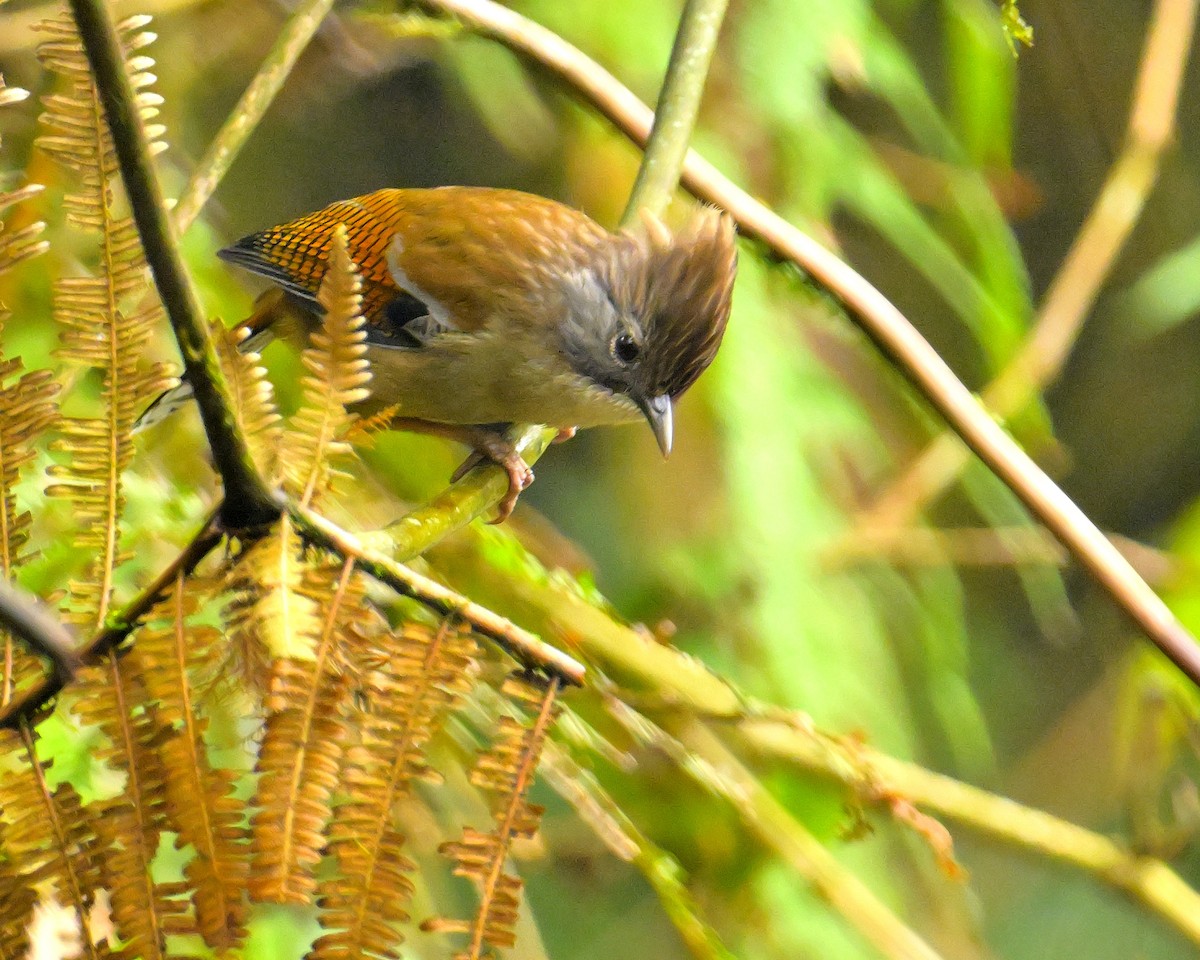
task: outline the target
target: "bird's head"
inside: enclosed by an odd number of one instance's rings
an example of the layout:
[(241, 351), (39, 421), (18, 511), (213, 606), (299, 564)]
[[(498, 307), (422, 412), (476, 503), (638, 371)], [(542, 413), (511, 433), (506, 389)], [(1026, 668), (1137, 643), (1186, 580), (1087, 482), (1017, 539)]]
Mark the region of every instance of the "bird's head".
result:
[(713, 208), (700, 208), (685, 226), (673, 234), (653, 216), (643, 215), (642, 229), (614, 234), (609, 243), (596, 247), (592, 259), (569, 276), (566, 318), (562, 325), (562, 350), (578, 374), (635, 403), (648, 420), (665, 457), (672, 446), (672, 403), (690, 387), (714, 359), (728, 320), (736, 263), (736, 247), (732, 218)]

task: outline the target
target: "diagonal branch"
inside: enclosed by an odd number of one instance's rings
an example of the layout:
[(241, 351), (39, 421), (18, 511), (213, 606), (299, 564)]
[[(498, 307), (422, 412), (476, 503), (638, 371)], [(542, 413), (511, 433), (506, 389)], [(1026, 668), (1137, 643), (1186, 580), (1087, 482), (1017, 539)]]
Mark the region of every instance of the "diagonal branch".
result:
[(0, 579), (0, 625), (24, 641), (33, 649), (51, 659), (55, 664), (57, 680), (61, 684), (71, 680), (80, 663), (76, 648), (76, 641), (70, 630), (61, 622), (52, 610), (44, 605), (37, 597), (27, 593), (8, 581)]
[(233, 414), (228, 385), (220, 368), (199, 301), (179, 254), (177, 239), (166, 211), (161, 187), (151, 165), (146, 135), (139, 119), (114, 24), (103, 0), (71, 0), (71, 6), (109, 124), (122, 176), (148, 263), (180, 348), (187, 376), (193, 387), (214, 460), (226, 491), (221, 519), (231, 527), (253, 526), (278, 516), (279, 506), (256, 468)]
[(586, 669), (576, 661), (505, 618), (396, 561), (368, 549), (351, 533), (342, 529), (319, 514), (292, 502), (287, 510), (304, 538), (347, 559), (355, 560), (359, 569), (401, 594), (412, 598), (446, 615), (453, 615), (468, 623), (479, 633), (491, 639), (527, 667), (542, 670), (572, 685), (582, 685)]
[(293, 68), (333, 5), (333, 0), (302, 0), (284, 26), (258, 72), (210, 144), (188, 182), (172, 213), (177, 233), (182, 235), (193, 222), (274, 100)]
[(656, 108), (653, 125), (630, 197), (622, 218), (622, 226), (630, 226), (637, 221), (640, 210), (645, 209), (657, 215), (665, 208), (676, 188), (695, 124), (705, 83), (729, 0), (687, 0), (675, 39), (667, 71)]
[[(1048, 288), (1031, 335), (1011, 361), (981, 393), (985, 406), (1001, 419), (1014, 415), (1057, 378), (1105, 281), (1133, 229), (1158, 178), (1162, 155), (1172, 140), (1177, 102), (1195, 30), (1197, 0), (1157, 0), (1144, 46), (1123, 150), (1111, 170), (1086, 220)], [(879, 529), (897, 536), (925, 503), (937, 497), (951, 484), (968, 461), (969, 455), (949, 432), (935, 438), (857, 519), (857, 530)]]
[[(225, 536), (215, 523), (217, 515), (215, 511), (205, 522), (192, 540), (160, 574), (105, 627), (73, 652), (74, 661), (93, 664), (100, 657), (119, 646), (137, 627), (144, 616), (157, 604), (180, 575), (187, 576)], [(71, 676), (60, 668), (54, 675), (45, 677), (22, 690), (0, 715), (0, 729), (13, 726), (20, 720), (27, 720), (61, 690)]]
[(1117, 841), (1045, 812), (881, 752), (856, 738), (839, 738), (816, 729), (804, 716), (757, 703), (700, 661), (616, 621), (560, 583), (534, 583), (514, 578), (504, 587), (537, 630), (570, 638), (592, 669), (593, 690), (613, 683), (625, 704), (656, 702), (655, 716), (682, 715), (705, 720), (710, 728), (735, 728), (740, 739), (758, 754), (789, 763), (844, 786), (865, 804), (889, 810), (891, 800), (899, 796), (923, 810), (966, 827), (986, 837), (1073, 868), (1131, 897), (1194, 942), (1200, 945), (1200, 896), (1164, 860), (1134, 853)]
[[(690, 150), (683, 171), (683, 183), (693, 194), (732, 213), (742, 234), (760, 239), (777, 257), (793, 262), (842, 305), (846, 312), (970, 447), (1069, 550), (1152, 641), (1198, 686), (1200, 682), (1200, 645), (1093, 523), (1005, 432), (902, 313), (848, 264), (727, 179), (710, 163)], [(552, 32), (490, 0), (415, 0), (422, 8), (453, 16), (474, 32), (501, 42), (562, 78), (635, 142), (645, 144), (652, 122), (652, 111), (605, 69)]]

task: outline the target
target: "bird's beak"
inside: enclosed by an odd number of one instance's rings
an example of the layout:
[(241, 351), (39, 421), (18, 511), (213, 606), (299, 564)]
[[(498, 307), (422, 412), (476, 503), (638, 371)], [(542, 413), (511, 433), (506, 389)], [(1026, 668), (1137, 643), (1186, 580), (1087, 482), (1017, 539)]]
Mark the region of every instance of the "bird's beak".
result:
[(673, 436), (673, 414), (671, 398), (667, 394), (651, 398), (640, 405), (643, 412), (653, 432), (664, 458), (668, 457), (671, 451)]

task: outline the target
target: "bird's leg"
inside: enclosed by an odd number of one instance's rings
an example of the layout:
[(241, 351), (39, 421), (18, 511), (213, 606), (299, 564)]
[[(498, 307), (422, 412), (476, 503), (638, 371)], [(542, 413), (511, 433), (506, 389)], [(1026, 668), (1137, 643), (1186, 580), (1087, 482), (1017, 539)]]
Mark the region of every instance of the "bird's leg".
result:
[(389, 425), (394, 429), (423, 433), (453, 440), (472, 447), (473, 451), (451, 476), (451, 483), (456, 482), (481, 463), (489, 460), (503, 467), (508, 474), (509, 484), (508, 492), (498, 505), (498, 515), (489, 522), (496, 525), (505, 521), (511, 514), (520, 495), (534, 480), (534, 473), (521, 457), (507, 434), (508, 424), (463, 425), (438, 423), (411, 418), (394, 418)]
[(579, 429), (575, 426), (559, 429), (552, 441), (554, 443), (559, 443), (564, 442), (574, 437)]

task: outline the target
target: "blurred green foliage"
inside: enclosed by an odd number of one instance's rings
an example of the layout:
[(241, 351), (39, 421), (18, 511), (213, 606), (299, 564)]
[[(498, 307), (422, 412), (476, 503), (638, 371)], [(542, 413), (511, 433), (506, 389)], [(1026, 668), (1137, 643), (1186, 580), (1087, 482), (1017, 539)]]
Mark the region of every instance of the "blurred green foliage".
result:
[[(1197, 697), (1152, 655), (1083, 580), (1042, 559), (1014, 563), (999, 532), (976, 564), (958, 565), (950, 538), (930, 555), (859, 548), (850, 562), (833, 556), (863, 534), (854, 521), (936, 428), (926, 409), (818, 291), (745, 244), (730, 331), (716, 364), (681, 406), (677, 453), (664, 465), (644, 429), (593, 432), (549, 452), (525, 501), (555, 525), (517, 516), (516, 532), (474, 534), (485, 573), (442, 557), (438, 572), (486, 590), (487, 568), (536, 581), (551, 575), (662, 632), (752, 694), (886, 749), (1141, 844), (1146, 802), (1169, 818), (1168, 793), (1194, 791)], [(732, 178), (842, 251), (916, 322), (970, 385), (981, 386), (1014, 355), (1119, 143), (1146, 11), (1130, 0), (1095, 5), (973, 0), (761, 0), (732, 6), (695, 141)], [(612, 224), (631, 183), (637, 154), (542, 74), (479, 38), (395, 40), (349, 7), (325, 28), (200, 224), (187, 235), (185, 252), (211, 312), (233, 322), (251, 299), (211, 253), (237, 234), (378, 186), (464, 182), (521, 187), (561, 197)], [(1181, 617), (1199, 629), (1200, 340), (1195, 333), (1200, 98), (1194, 70), (1184, 89), (1180, 140), (1144, 220), (1099, 302), (1060, 384), (1011, 423), (1025, 442), (1056, 455), (1065, 485), (1103, 526), (1151, 543)], [(962, 836), (958, 851), (972, 877), (965, 889), (940, 874), (923, 845), (887, 826), (856, 842), (841, 794), (785, 768), (761, 770), (776, 795), (887, 903), (951, 958), (1174, 958), (1194, 954), (1176, 936), (1096, 882)], [(703, 913), (736, 957), (875, 956), (802, 882), (741, 830), (733, 813), (649, 754), (633, 770), (596, 759), (594, 774), (647, 836), (678, 860)], [(529, 866), (530, 903), (549, 957), (686, 956), (647, 884), (607, 852), (571, 811), (541, 788), (549, 805), (544, 860)], [(156, 50), (173, 146), (165, 165), (178, 183), (256, 67), (283, 15), (275, 5), (213, 0), (165, 5)], [(127, 491), (136, 559), (121, 570), (125, 595), (163, 564), (205, 511), (209, 486), (194, 418), (149, 438)], [(649, 101), (654, 99), (681, 5), (664, 0), (526, 0), (511, 5), (585, 49)], [(367, 455), (375, 476), (345, 512), (361, 527), (386, 525), (396, 496), (415, 501), (440, 489), (457, 453), (429, 439), (387, 436)], [(977, 463), (950, 495), (929, 506), (913, 537), (938, 527), (1031, 532), (1023, 510)], [(48, 275), (75, 255), (57, 242), (40, 281), (0, 287), (14, 314), (5, 348), (38, 367), (55, 345), (48, 317)], [(25, 586), (45, 594), (82, 564), (59, 536), (71, 519), (42, 501), (40, 474), (21, 490), (49, 547), (22, 575)], [(293, 910), (259, 914), (247, 958), (290, 957), (316, 930)], [(4, 170), (23, 165), (46, 183), (52, 234), (62, 237), (58, 174), (28, 150), (34, 127), (6, 113)], [(0, 31), (0, 66), (10, 82), (44, 93), (26, 33)], [(103, 772), (89, 769), (86, 742), (55, 730), (55, 775), (103, 789)], [(276, 347), (267, 356), (284, 408), (294, 403), (295, 357)], [(1196, 886), (1200, 864), (1185, 828), (1176, 866)], [(1012, 57), (1011, 38), (1023, 41), (1021, 15), (1038, 29), (1038, 45)], [(1154, 764), (1139, 764), (1146, 735), (1160, 745)], [(581, 718), (621, 738), (583, 704)]]

